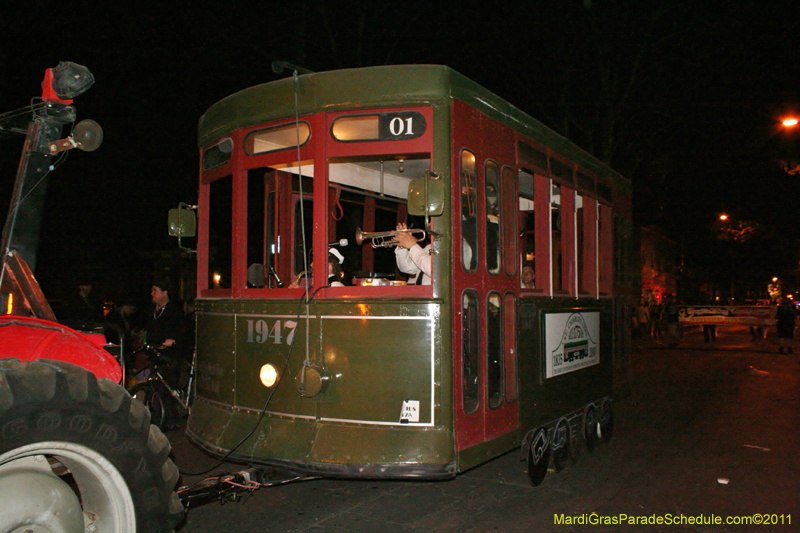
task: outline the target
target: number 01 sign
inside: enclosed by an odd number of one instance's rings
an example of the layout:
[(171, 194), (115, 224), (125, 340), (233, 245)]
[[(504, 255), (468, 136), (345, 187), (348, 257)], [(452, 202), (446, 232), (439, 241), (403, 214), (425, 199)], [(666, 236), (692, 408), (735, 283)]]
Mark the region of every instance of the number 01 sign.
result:
[(347, 115), (339, 117), (333, 121), (331, 132), (334, 138), (339, 141), (350, 142), (409, 140), (417, 138), (425, 133), (427, 125), (424, 115), (416, 111), (396, 111), (391, 112), (361, 115)]
[(379, 124), (380, 140), (401, 140), (417, 138), (425, 132), (426, 126), (426, 122), (424, 116), (417, 112), (412, 111), (408, 112), (404, 112), (381, 114)]

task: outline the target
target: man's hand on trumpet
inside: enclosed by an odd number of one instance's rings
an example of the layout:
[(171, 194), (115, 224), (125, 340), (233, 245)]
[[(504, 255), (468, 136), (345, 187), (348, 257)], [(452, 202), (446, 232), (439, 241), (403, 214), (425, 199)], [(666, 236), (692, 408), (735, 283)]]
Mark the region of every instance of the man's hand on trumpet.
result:
[(408, 229), (405, 223), (398, 223), (396, 228), (399, 232), (395, 238), (399, 246), (410, 250), (414, 245), (418, 243), (417, 239), (409, 232), (407, 231)]

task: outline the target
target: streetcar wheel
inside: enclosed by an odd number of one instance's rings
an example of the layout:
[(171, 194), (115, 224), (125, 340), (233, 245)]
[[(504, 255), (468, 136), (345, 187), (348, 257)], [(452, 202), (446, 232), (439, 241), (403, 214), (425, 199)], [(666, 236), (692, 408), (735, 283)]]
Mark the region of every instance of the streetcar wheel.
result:
[(611, 400), (606, 400), (601, 407), (599, 418), (599, 433), (604, 442), (608, 442), (612, 439), (614, 428), (614, 423), (613, 406)]
[(130, 388), (129, 392), (132, 398), (144, 405), (150, 413), (151, 417), (150, 422), (162, 429), (164, 428), (164, 423), (166, 419), (166, 410), (167, 408), (164, 397), (153, 381), (145, 381), (135, 385)]
[(550, 444), (548, 441), (547, 434), (544, 428), (539, 428), (532, 439), (528, 449), (527, 460), (528, 474), (529, 482), (534, 486), (539, 486), (542, 482), (546, 475), (550, 457)]
[(583, 445), (581, 441), (581, 431), (572, 431), (571, 429), (570, 433), (569, 452), (570, 458), (573, 464), (577, 464), (580, 459), (581, 454)]
[(160, 431), (149, 424), (148, 412), (137, 402), (133, 402), (124, 389), (108, 379), (98, 379), (83, 368), (59, 361), (41, 360), (23, 363), (16, 359), (1, 359), (0, 364), (0, 498), (4, 509), (0, 516), (0, 531), (111, 531), (123, 533), (168, 532), (182, 519), (183, 509), (173, 489), (178, 480), (178, 470), (169, 458), (170, 444)]
[(564, 418), (559, 421), (554, 431), (551, 446), (552, 450), (553, 462), (555, 471), (560, 472), (566, 466), (570, 453), (570, 427), (568, 421)]
[(591, 404), (584, 409), (583, 424), (583, 428), (585, 447), (587, 451), (592, 452), (596, 446), (598, 438), (598, 427), (597, 412), (595, 406)]
[(177, 406), (177, 411), (180, 417), (185, 418), (189, 415), (189, 408), (184, 406), (178, 402), (175, 402)]

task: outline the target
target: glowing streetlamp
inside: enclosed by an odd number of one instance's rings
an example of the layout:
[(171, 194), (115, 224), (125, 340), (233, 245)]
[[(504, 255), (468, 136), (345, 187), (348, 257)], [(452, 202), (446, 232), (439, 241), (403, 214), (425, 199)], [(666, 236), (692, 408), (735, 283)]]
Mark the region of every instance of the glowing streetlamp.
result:
[(768, 293), (772, 301), (775, 302), (780, 298), (781, 292), (781, 288), (778, 282), (779, 278), (774, 276), (772, 279), (772, 283), (768, 284)]
[(727, 213), (719, 213), (718, 218), (719, 222), (716, 226), (717, 231), (719, 232), (718, 237), (722, 240), (728, 242), (728, 254), (730, 257), (730, 285), (729, 304), (733, 306), (734, 300), (734, 251), (732, 247), (731, 241), (735, 239), (732, 233), (733, 228), (731, 227), (730, 218)]
[(797, 137), (800, 130), (800, 117), (792, 114), (779, 119), (779, 125), (776, 125), (776, 130), (783, 130), (780, 135), (782, 138), (780, 142), (782, 143), (781, 149), (785, 154), (777, 160), (779, 164), (788, 175), (796, 175), (800, 174), (800, 161), (797, 154), (798, 139)]

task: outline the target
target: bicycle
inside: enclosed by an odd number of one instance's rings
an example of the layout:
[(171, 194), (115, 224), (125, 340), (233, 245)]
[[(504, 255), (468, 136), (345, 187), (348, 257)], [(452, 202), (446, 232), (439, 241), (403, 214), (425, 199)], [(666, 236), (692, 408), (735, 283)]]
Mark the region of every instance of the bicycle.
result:
[(165, 376), (162, 367), (172, 364), (180, 365), (180, 360), (163, 354), (160, 349), (146, 344), (134, 352), (134, 356), (140, 352), (144, 352), (150, 365), (147, 369), (149, 373), (147, 379), (132, 386), (128, 389), (129, 394), (144, 405), (151, 412), (151, 423), (162, 429), (170, 429), (166, 422), (173, 422), (169, 418), (171, 408), (174, 407), (179, 417), (184, 418), (188, 415), (193, 398), (193, 388), (195, 372), (195, 366), (194, 353), (185, 386), (173, 386)]

